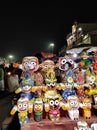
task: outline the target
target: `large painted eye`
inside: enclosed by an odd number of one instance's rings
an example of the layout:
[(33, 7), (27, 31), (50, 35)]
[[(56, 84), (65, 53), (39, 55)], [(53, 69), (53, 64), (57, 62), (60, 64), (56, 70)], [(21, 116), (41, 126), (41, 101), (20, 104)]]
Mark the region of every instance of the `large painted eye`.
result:
[(26, 61), (24, 64), (24, 66), (27, 66), (29, 63)]
[(65, 64), (66, 63), (66, 59), (62, 59), (64, 60), (61, 60), (61, 64)]
[(48, 68), (48, 65), (44, 65), (44, 68)]
[(50, 100), (50, 105), (53, 106), (54, 105), (54, 101), (52, 100)]
[(79, 128), (79, 130), (86, 130), (86, 128)]
[(84, 106), (87, 106), (87, 103), (84, 103)]
[(38, 107), (38, 105), (34, 105), (34, 108), (37, 109)]
[(94, 81), (90, 81), (89, 84), (92, 85), (94, 84)]
[(26, 108), (27, 106), (27, 104), (23, 104), (23, 107)]
[(74, 102), (70, 102), (71, 105), (74, 105)]
[(22, 104), (18, 104), (18, 107), (19, 109), (22, 108)]
[(74, 63), (72, 59), (68, 59), (68, 62), (72, 64)]
[(55, 100), (55, 105), (59, 105), (59, 100)]
[(56, 84), (52, 83), (49, 83), (49, 86), (54, 86)]
[(39, 110), (41, 107), (41, 105), (38, 105)]
[(54, 65), (48, 65), (52, 68), (54, 68)]
[(36, 62), (31, 61), (30, 64), (36, 66)]

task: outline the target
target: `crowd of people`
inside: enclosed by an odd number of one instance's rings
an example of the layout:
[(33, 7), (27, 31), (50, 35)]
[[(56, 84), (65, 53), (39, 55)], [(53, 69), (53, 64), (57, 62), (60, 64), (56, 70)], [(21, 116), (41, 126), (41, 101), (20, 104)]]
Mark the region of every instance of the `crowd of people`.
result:
[(15, 91), (19, 86), (20, 78), (22, 71), (21, 69), (17, 69), (13, 67), (13, 63), (12, 63), (7, 66), (5, 65), (4, 60), (3, 58), (0, 58), (0, 94), (1, 96), (7, 93), (11, 93), (15, 92)]

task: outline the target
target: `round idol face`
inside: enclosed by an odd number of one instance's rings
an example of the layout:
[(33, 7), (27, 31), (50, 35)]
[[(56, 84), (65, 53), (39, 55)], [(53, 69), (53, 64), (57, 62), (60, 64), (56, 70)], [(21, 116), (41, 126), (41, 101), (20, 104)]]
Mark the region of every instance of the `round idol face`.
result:
[(60, 58), (59, 59), (59, 69), (61, 70), (65, 70), (65, 71), (69, 69), (70, 68), (74, 68), (74, 61), (71, 59), (62, 57)]
[(34, 104), (34, 112), (42, 112), (43, 110), (43, 102), (40, 100), (36, 100)]
[(51, 60), (45, 60), (42, 64), (42, 71), (43, 71), (47, 72), (49, 68), (54, 68), (55, 66), (54, 62)]
[(28, 99), (22, 99), (22, 98), (18, 100), (18, 110), (19, 112), (23, 112), (28, 111)]
[(39, 67), (38, 58), (33, 56), (29, 57), (24, 57), (22, 63), (24, 70), (29, 70), (36, 71)]
[(55, 109), (59, 107), (60, 101), (57, 99), (53, 100), (55, 99), (53, 99), (49, 100), (49, 102), (50, 108)]

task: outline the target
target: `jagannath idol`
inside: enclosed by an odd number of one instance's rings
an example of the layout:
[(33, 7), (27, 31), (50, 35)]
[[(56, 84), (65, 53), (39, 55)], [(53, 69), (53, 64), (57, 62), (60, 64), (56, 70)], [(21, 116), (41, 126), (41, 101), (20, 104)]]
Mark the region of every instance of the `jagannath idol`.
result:
[(39, 66), (38, 58), (34, 56), (27, 56), (22, 59), (22, 63), (21, 64), (15, 63), (14, 62), (13, 67), (22, 69), (24, 71), (31, 70), (29, 71), (34, 72), (38, 70)]
[(24, 124), (28, 123), (29, 119), (28, 114), (31, 113), (32, 113), (32, 105), (29, 101), (27, 97), (23, 97), (19, 98), (16, 105), (15, 104), (10, 113), (12, 115), (13, 115), (17, 112), (18, 112), (18, 116), (19, 122), (20, 124)]
[(20, 97), (23, 95), (29, 99), (30, 100), (36, 95), (30, 91), (32, 91), (32, 88), (34, 84), (34, 77), (31, 76), (31, 78), (29, 77), (23, 77), (19, 87), (15, 92), (17, 94), (21, 93), (20, 94)]
[(62, 101), (62, 98), (60, 94), (58, 94), (56, 90), (47, 90), (49, 91), (45, 92), (44, 97), (45, 102), (44, 100), (45, 104), (44, 102), (45, 111), (48, 112), (49, 118), (50, 120), (54, 121), (58, 121), (60, 118), (60, 108), (62, 107), (63, 110), (65, 110), (65, 105)]
[(74, 127), (74, 130), (91, 130), (91, 128), (89, 128), (89, 126), (87, 122), (83, 120), (84, 121), (79, 121), (77, 122), (77, 126)]
[(43, 118), (43, 101), (41, 97), (37, 97), (37, 99), (36, 97), (33, 103), (33, 109), (34, 117), (35, 121), (41, 121)]

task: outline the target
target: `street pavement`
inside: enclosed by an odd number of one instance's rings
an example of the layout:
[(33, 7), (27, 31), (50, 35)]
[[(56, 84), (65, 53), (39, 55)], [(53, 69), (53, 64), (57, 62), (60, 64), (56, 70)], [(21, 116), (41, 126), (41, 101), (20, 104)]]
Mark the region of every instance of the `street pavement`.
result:
[[(0, 92), (0, 130), (3, 130), (2, 126), (3, 127), (2, 125), (5, 125), (3, 123), (8, 117), (11, 118), (10, 112), (13, 106), (12, 105), (12, 100), (14, 96), (14, 93), (2, 92)], [(17, 112), (12, 119), (13, 120), (9, 123), (11, 124), (8, 124), (8, 126), (6, 130), (20, 130), (20, 125), (18, 121), (18, 119)]]

